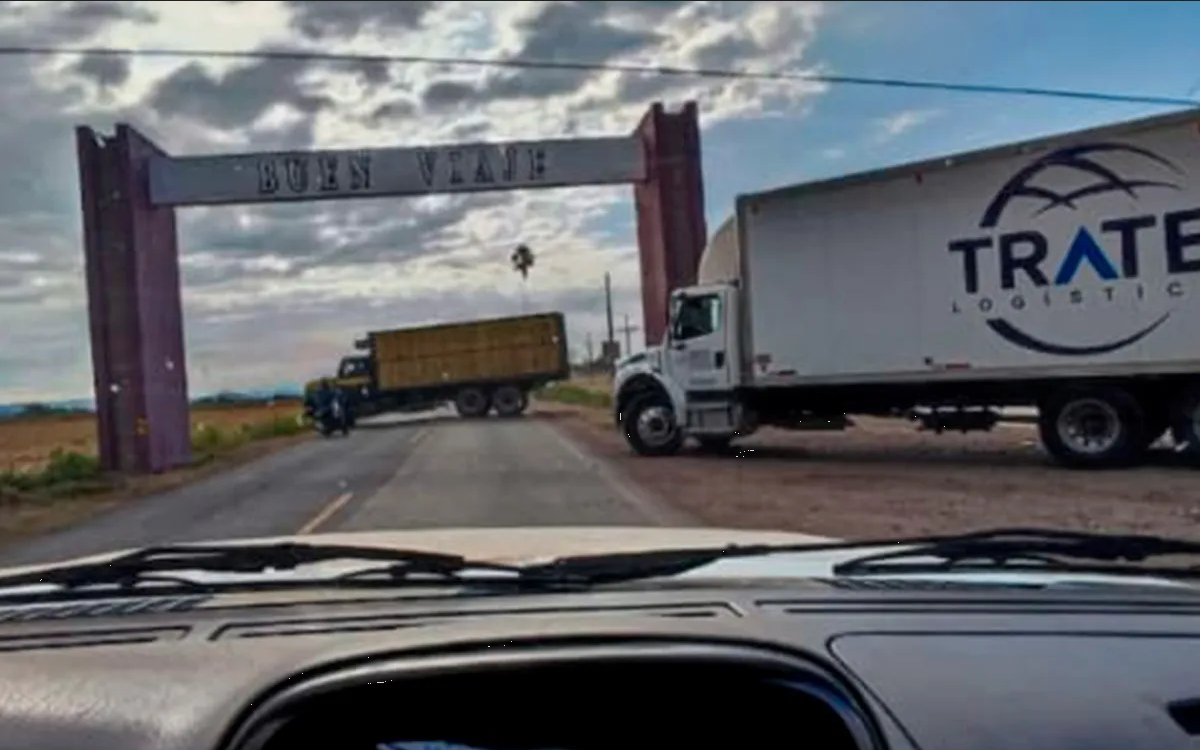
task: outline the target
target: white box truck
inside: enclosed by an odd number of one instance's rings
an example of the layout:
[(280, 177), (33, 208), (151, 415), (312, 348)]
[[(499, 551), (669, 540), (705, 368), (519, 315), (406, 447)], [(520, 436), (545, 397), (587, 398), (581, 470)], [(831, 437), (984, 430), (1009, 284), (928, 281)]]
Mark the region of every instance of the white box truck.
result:
[(794, 429), (842, 427), (856, 414), (906, 414), (937, 430), (991, 429), (1004, 407), (1036, 407), (1042, 443), (1064, 465), (1103, 467), (1135, 463), (1155, 440), (1169, 433), (1180, 448), (1200, 448), (1200, 112), (1190, 111), (740, 197), (733, 217), (715, 233), (701, 261), (697, 286), (672, 292), (670, 328), (662, 345), (621, 362), (614, 381), (614, 414), (632, 449), (643, 455), (672, 455), (689, 436), (706, 446), (721, 446), (764, 425)]

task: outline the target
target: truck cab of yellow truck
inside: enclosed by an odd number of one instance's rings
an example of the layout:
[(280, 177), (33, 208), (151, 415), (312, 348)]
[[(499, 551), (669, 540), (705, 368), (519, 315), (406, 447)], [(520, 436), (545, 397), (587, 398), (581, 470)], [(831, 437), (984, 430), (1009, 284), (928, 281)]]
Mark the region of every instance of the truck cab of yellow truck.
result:
[(334, 387), (340, 389), (345, 395), (352, 414), (359, 416), (374, 413), (371, 386), (371, 365), (369, 355), (350, 355), (341, 359), (335, 376), (310, 380), (305, 385), (304, 401), (306, 413), (311, 413), (314, 393), (320, 388), (322, 380), (329, 380)]

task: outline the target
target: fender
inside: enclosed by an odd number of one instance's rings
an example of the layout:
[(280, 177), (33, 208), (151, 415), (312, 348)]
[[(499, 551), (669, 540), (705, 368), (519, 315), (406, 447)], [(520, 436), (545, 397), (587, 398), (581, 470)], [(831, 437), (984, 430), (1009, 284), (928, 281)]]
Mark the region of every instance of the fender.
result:
[(651, 389), (658, 389), (669, 397), (676, 415), (686, 415), (687, 403), (685, 391), (669, 378), (665, 377), (654, 364), (657, 359), (651, 355), (647, 357), (619, 366), (614, 377), (612, 396), (614, 422), (620, 427), (620, 413), (634, 394)]

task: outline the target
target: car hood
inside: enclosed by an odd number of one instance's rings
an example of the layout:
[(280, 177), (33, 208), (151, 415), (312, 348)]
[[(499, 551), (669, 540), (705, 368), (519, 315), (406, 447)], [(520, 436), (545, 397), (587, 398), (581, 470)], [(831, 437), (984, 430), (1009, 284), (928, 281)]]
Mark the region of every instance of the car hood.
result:
[[(205, 544), (250, 544), (287, 542), (362, 546), (447, 553), (484, 561), (518, 565), (544, 562), (556, 557), (732, 545), (789, 545), (833, 542), (834, 538), (788, 532), (700, 528), (612, 527), (521, 527), (515, 528), (470, 528), (331, 533), (217, 540)], [(765, 556), (722, 560), (674, 577), (678, 579), (833, 578), (832, 568), (837, 563), (872, 552), (873, 548), (782, 553)], [(926, 574), (890, 574), (874, 578), (917, 580), (948, 580), (999, 584), (1082, 585), (1149, 585), (1194, 588), (1190, 583), (1147, 577), (997, 571)], [(304, 567), (299, 570), (246, 575), (238, 574), (189, 573), (187, 577), (200, 581), (317, 579), (379, 564), (373, 563), (333, 561)], [(133, 550), (121, 550), (98, 555), (57, 561), (53, 564), (0, 568), (0, 576), (23, 573), (79, 563), (101, 563)]]

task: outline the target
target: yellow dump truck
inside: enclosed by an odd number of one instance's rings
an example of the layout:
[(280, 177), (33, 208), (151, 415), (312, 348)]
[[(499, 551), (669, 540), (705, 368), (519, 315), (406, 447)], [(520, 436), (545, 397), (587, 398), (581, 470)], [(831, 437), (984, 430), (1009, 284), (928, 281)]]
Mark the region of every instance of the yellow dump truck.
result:
[[(349, 395), (352, 409), (358, 417), (381, 412), (425, 410), (451, 401), (463, 417), (482, 417), (494, 410), (499, 416), (516, 416), (525, 411), (531, 389), (570, 376), (564, 316), (560, 313), (539, 314), (371, 332), (360, 344), (368, 354), (343, 358), (333, 382)], [(309, 394), (316, 387), (316, 382), (308, 384)]]

